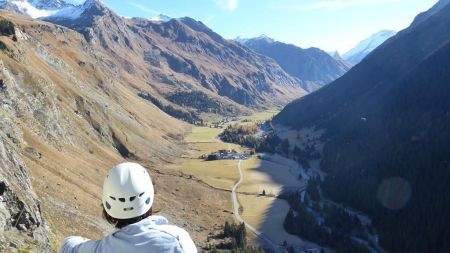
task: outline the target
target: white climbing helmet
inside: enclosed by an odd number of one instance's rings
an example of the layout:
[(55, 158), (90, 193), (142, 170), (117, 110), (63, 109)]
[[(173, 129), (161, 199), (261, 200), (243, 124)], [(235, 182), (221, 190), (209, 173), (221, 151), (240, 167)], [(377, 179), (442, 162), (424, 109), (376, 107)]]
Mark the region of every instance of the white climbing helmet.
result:
[(129, 219), (141, 216), (142, 215), (149, 211), (152, 206), (154, 198), (154, 188), (150, 176), (144, 167), (135, 163), (123, 163), (114, 167), (109, 172), (105, 179), (103, 189), (103, 196), (102, 200), (104, 208), (111, 217), (118, 219)]

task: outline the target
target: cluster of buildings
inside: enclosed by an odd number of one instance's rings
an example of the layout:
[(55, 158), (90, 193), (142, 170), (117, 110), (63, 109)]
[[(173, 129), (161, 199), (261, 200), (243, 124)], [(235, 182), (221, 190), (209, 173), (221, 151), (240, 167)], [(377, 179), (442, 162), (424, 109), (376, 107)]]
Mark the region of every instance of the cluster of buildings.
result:
[(212, 123), (211, 126), (213, 128), (221, 128), (226, 124), (230, 122), (236, 122), (240, 121), (240, 118), (238, 117), (224, 117), (223, 119), (217, 122)]
[(250, 154), (246, 153), (238, 153), (237, 151), (233, 150), (219, 150), (219, 151), (206, 155), (204, 155), (199, 158), (204, 159), (207, 161), (222, 160), (246, 160), (249, 158)]

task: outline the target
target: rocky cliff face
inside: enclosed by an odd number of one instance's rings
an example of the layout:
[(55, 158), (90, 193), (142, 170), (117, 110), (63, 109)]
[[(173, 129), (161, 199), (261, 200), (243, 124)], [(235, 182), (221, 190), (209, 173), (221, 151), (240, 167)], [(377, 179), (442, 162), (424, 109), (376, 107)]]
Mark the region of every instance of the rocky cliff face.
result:
[(9, 118), (1, 109), (0, 114), (2, 120), (0, 123), (0, 219), (0, 252), (10, 252), (16, 249), (24, 249), (32, 245), (35, 252), (50, 252), (51, 248), (48, 246), (50, 242), (50, 232), (48, 224), (42, 219), (40, 203), (32, 188), (29, 175), (26, 169), (26, 165), (21, 157), (20, 143), (23, 143), (23, 137), (21, 132), (17, 130), (16, 123)]
[[(29, 147), (23, 150), (24, 140), (23, 133), (20, 129), (20, 123), (16, 116), (16, 110), (20, 112), (19, 117), (23, 116), (25, 111), (30, 108), (26, 101), (19, 101), (18, 96), (19, 92), (23, 93), (12, 78), (12, 74), (9, 69), (1, 59), (0, 62), (0, 115), (1, 119), (0, 126), (0, 236), (0, 251), (4, 252), (19, 249), (27, 248), (32, 245), (35, 252), (49, 252), (50, 233), (48, 225), (43, 220), (41, 212), (41, 207), (36, 195), (32, 188), (30, 179), (26, 164), (22, 158), (22, 151), (27, 151), (37, 156), (40, 155), (36, 151)], [(18, 57), (17, 51), (8, 51), (5, 47), (4, 52), (6, 52), (12, 57)], [(10, 35), (22, 38), (19, 30), (15, 36), (15, 31), (9, 31)], [(8, 35), (5, 30), (2, 26), (2, 35)], [(6, 47), (5, 43), (2, 44)]]

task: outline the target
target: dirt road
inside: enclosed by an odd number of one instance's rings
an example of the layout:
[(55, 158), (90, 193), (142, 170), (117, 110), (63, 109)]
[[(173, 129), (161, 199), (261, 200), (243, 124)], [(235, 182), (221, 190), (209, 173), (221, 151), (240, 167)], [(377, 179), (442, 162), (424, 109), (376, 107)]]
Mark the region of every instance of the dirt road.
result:
[(239, 222), (240, 223), (244, 223), (248, 230), (252, 231), (255, 235), (263, 241), (266, 245), (272, 249), (275, 253), (282, 252), (282, 247), (271, 240), (264, 234), (243, 220), (239, 213), (240, 205), (237, 198), (237, 189), (244, 179), (244, 176), (241, 167), (242, 160), (239, 160), (237, 167), (240, 175), (240, 179), (239, 180), (234, 186), (232, 190), (232, 192), (233, 212), (236, 218)]

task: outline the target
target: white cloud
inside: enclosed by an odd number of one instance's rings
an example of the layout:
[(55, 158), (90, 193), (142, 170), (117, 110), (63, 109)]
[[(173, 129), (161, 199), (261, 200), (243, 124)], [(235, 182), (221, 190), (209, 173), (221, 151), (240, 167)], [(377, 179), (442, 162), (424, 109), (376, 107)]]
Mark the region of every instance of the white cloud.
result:
[(301, 4), (295, 3), (279, 2), (270, 6), (275, 9), (280, 9), (294, 11), (309, 11), (314, 10), (337, 9), (342, 9), (361, 6), (365, 6), (385, 4), (401, 2), (406, 0), (324, 0), (320, 1), (314, 1), (313, 3)]
[(240, 0), (215, 0), (216, 3), (222, 8), (228, 11), (233, 11), (238, 7), (239, 1)]
[(213, 15), (211, 15), (205, 18), (203, 22), (207, 25), (208, 25), (217, 17)]
[(153, 15), (157, 14), (156, 15), (160, 14), (162, 13), (158, 11), (147, 7), (143, 5), (137, 3), (132, 2), (128, 3), (128, 4), (140, 10)]

